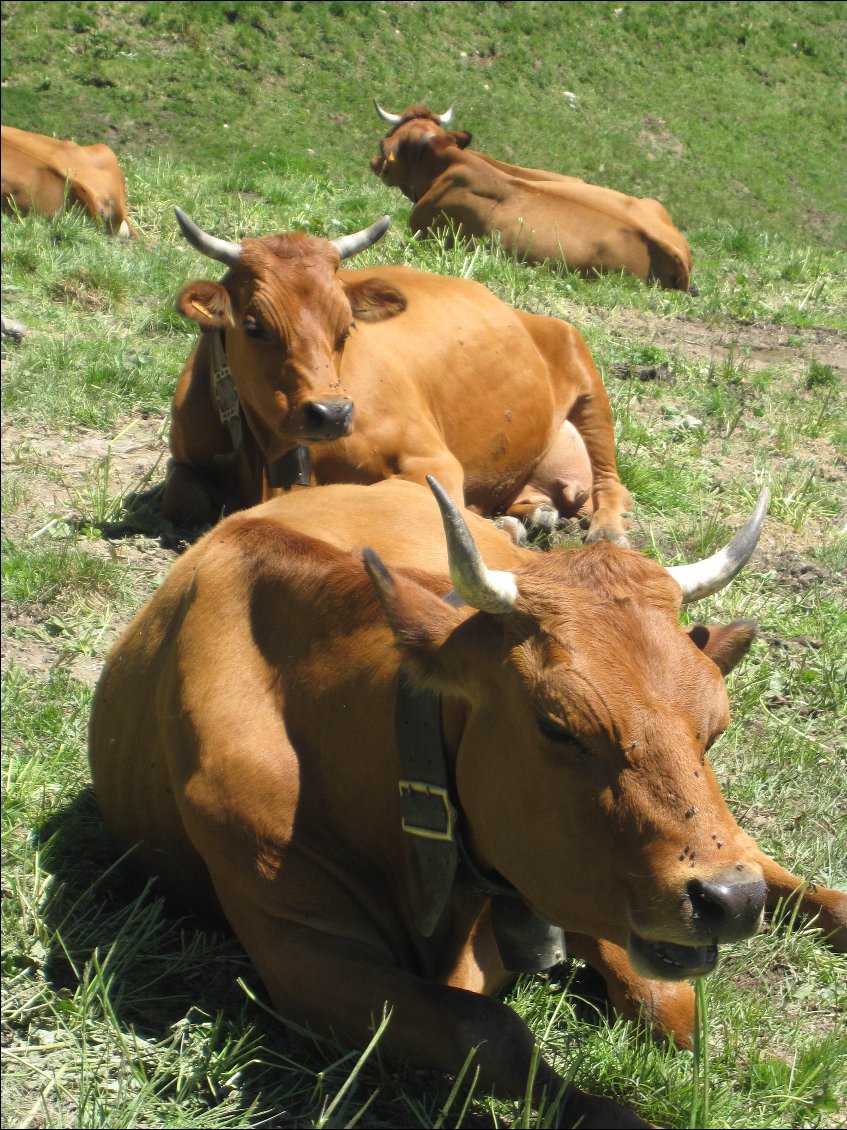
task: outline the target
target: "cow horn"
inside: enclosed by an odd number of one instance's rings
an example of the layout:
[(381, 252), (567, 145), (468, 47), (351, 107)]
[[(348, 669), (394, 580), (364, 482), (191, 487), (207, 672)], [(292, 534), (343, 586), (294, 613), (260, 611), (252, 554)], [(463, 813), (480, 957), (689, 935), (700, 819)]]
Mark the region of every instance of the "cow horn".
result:
[(488, 570), (482, 560), (478, 549), (460, 511), (438, 481), (430, 475), (427, 480), (439, 506), (446, 535), (450, 576), (457, 594), (468, 605), (482, 611), (499, 614), (509, 611), (517, 601), (518, 591), (514, 575), (510, 572)]
[(238, 266), (242, 253), (242, 248), (240, 244), (226, 241), (210, 235), (204, 231), (186, 214), (179, 207), (175, 207), (175, 214), (183, 235), (190, 244), (202, 254), (232, 267)]
[(750, 559), (760, 537), (769, 500), (769, 492), (766, 486), (760, 494), (753, 514), (729, 544), (715, 554), (701, 561), (684, 565), (666, 567), (668, 572), (682, 589), (683, 605), (712, 594), (723, 588), (737, 575)]
[(394, 125), (400, 124), (402, 116), (398, 114), (393, 114), (386, 111), (379, 104), (375, 98), (374, 101), (374, 105), (377, 113), (380, 118), (387, 123)]
[(386, 215), (369, 227), (353, 234), (331, 241), (343, 260), (372, 246), (384, 235), (391, 223), (390, 217)]
[(440, 125), (445, 126), (451, 124), (455, 108), (455, 104), (452, 104), (442, 115), (435, 115)]

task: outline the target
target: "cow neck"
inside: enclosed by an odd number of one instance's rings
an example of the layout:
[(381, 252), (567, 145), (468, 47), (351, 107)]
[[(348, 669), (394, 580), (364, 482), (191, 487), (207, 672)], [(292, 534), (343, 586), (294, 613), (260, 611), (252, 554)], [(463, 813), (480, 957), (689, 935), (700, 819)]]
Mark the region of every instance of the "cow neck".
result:
[(538, 972), (562, 961), (565, 955), (564, 932), (539, 918), (525, 904), (515, 889), (497, 874), (485, 871), (472, 856), (462, 831), (465, 822), (456, 790), (453, 761), (446, 747), (442, 729), (442, 704), (440, 696), (415, 686), (406, 669), (401, 667), (397, 694), (395, 722), (402, 773), (399, 783), (402, 831), (411, 836), (420, 877), (427, 899), (426, 907), (416, 920), (416, 928), (425, 938), (433, 935), (458, 878), (464, 888), (491, 898), (491, 922), (503, 965), (512, 972)]
[[(211, 332), (212, 376), (213, 388), (218, 411), (221, 422), (229, 429), (233, 451), (216, 455), (215, 462), (223, 466), (229, 466), (236, 460), (243, 443), (243, 417), (238, 394), (226, 354), (224, 330), (218, 329)], [(266, 460), (266, 476), (269, 487), (289, 490), (293, 486), (309, 486), (311, 482), (311, 466), (310, 451), (307, 445), (299, 445), (276, 460)]]
[(411, 194), (410, 198), (415, 205), (418, 201), (419, 197), (416, 184), (416, 172), (424, 151), (428, 146), (431, 135), (425, 134), (418, 143), (410, 162), (410, 180)]

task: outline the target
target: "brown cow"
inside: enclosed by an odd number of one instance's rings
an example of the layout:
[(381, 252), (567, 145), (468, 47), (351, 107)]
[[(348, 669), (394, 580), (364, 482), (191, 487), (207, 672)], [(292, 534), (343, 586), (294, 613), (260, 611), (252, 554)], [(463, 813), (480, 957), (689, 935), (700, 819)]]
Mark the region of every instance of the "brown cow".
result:
[[(282, 467), (304, 444), (310, 447), (315, 482), (371, 483), (396, 475), (421, 483), (434, 473), (452, 494), (485, 516), (506, 514), (549, 529), (559, 517), (594, 508), (588, 536), (626, 543), (621, 514), (631, 501), (616, 471), (612, 422), (605, 388), (580, 333), (566, 322), (510, 308), (478, 283), (392, 266), (339, 272), (340, 259), (376, 241), (388, 221), (334, 243), (294, 232), (231, 244), (206, 234), (178, 210), (181, 228), (194, 247), (231, 268), (220, 283), (203, 280), (186, 285), (178, 299), (178, 308), (204, 330), (178, 382), (173, 402), (170, 444), (172, 457), (162, 505), (166, 518), (185, 526), (216, 522), (221, 513), (259, 503), (284, 481)], [(230, 391), (226, 407), (217, 391), (222, 372)]]
[[(640, 1007), (686, 1042), (692, 1021), (691, 990), (682, 979), (712, 970), (719, 945), (757, 932), (766, 898), (791, 893), (802, 884), (764, 855), (733, 821), (704, 756), (729, 719), (723, 676), (744, 656), (755, 631), (748, 622), (679, 628), (679, 602), (717, 590), (748, 560), (761, 526), (765, 502), (730, 546), (707, 561), (673, 570), (612, 544), (540, 554), (518, 548), (489, 523), (456, 509), (436, 484), (448, 548), (432, 500), (421, 487), (396, 479), (368, 487), (339, 485), (292, 493), (224, 521), (186, 554), (112, 649), (94, 697), (89, 751), (95, 788), (109, 831), (142, 871), (156, 873), (181, 904), (219, 904), (284, 1017), (363, 1042), (386, 1002), (393, 1011), (381, 1050), (432, 1069), (456, 1072), (473, 1046), (484, 1084), (510, 1096), (524, 1094), (533, 1038), (512, 1010), (492, 997), (517, 969), (537, 969), (561, 957), (563, 940), (601, 970), (617, 1003), (631, 1014)], [(644, 1125), (612, 1104), (571, 1090), (562, 1118), (589, 1126)], [(847, 897), (812, 887), (802, 905), (847, 944)], [(534, 1095), (556, 1095), (561, 1079), (542, 1061)], [(501, 572), (484, 566), (467, 529)]]
[(524, 261), (563, 260), (569, 268), (586, 274), (624, 270), (645, 281), (657, 280), (664, 288), (689, 290), (692, 255), (688, 244), (658, 200), (637, 198), (569, 176), (506, 164), (469, 149), (471, 133), (445, 130), (453, 111), (438, 116), (422, 105), (410, 107), (401, 114), (389, 114), (375, 102), (378, 114), (393, 127), (380, 144), (380, 154), (371, 160), (371, 169), (389, 186), (398, 187), (414, 204), (408, 222), (413, 233), (455, 229), (468, 238), (498, 233), (505, 249)]
[(4, 211), (26, 215), (33, 210), (51, 218), (67, 205), (79, 204), (110, 233), (127, 239), (134, 234), (128, 220), (125, 180), (114, 152), (106, 144), (82, 145), (2, 125), (2, 206)]

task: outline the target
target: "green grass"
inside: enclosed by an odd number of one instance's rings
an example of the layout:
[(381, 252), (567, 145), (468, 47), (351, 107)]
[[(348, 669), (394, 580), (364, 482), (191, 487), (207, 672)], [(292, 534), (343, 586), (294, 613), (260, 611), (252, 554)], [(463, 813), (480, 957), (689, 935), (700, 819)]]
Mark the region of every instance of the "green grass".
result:
[[(799, 873), (837, 887), (847, 885), (847, 825), (843, 787), (847, 634), (845, 509), (847, 273), (842, 82), (847, 22), (835, 3), (616, 4), (252, 4), (4, 3), (3, 122), (85, 142), (106, 139), (120, 152), (138, 239), (127, 245), (106, 239), (81, 216), (3, 218), (3, 310), (32, 331), (3, 354), (3, 964), (4, 1122), (51, 1126), (332, 1126), (537, 1125), (533, 1112), (480, 1091), (471, 1066), (459, 1082), (381, 1063), (380, 1056), (305, 1035), (272, 1013), (248, 961), (231, 937), (176, 915), (130, 879), (103, 835), (88, 779), (84, 743), (92, 680), (116, 633), (162, 578), (178, 541), (150, 525), (141, 494), (161, 480), (170, 395), (196, 333), (173, 309), (184, 283), (215, 272), (177, 234), (175, 203), (225, 239), (295, 228), (333, 237), (390, 212), (393, 230), (357, 263), (393, 262), (481, 281), (509, 303), (572, 320), (587, 338), (612, 400), (622, 476), (634, 494), (633, 543), (671, 563), (714, 552), (769, 481), (773, 501), (761, 550), (732, 587), (686, 611), (689, 619), (756, 619), (762, 635), (729, 684), (734, 721), (711, 757), (735, 815), (771, 854)], [(564, 1074), (664, 1125), (845, 1126), (847, 965), (786, 910), (784, 926), (730, 948), (705, 988), (709, 1035), (698, 1059), (651, 1044), (608, 1016), (583, 970), (521, 981), (508, 996)], [(491, 154), (661, 198), (692, 242), (699, 299), (613, 275), (589, 282), (562, 269), (525, 268), (496, 249), (407, 239), (408, 203), (367, 171), (381, 133), (370, 96), (394, 111), (420, 99), (440, 110), (457, 101), (457, 121)], [(637, 369), (662, 366), (662, 379), (640, 379)]]
[[(771, 233), (844, 241), (843, 179), (836, 174), (845, 137), (843, 109), (836, 91), (845, 67), (845, 25), (838, 3), (726, 4), (505, 3), (233, 3), (77, 3), (4, 5), (3, 119), (24, 128), (83, 139), (111, 136), (123, 154), (157, 156), (162, 146), (208, 169), (225, 166), (243, 189), (257, 190), (257, 176), (312, 173), (363, 179), (381, 132), (370, 101), (375, 96), (392, 111), (422, 100), (441, 110), (456, 101), (458, 126), (472, 130), (476, 145), (509, 161), (565, 172), (633, 192), (660, 196), (685, 230), (730, 218), (742, 248), (746, 222), (766, 222)], [(160, 71), (149, 68), (151, 54), (167, 62)], [(577, 95), (577, 110), (570, 110), (564, 91)]]

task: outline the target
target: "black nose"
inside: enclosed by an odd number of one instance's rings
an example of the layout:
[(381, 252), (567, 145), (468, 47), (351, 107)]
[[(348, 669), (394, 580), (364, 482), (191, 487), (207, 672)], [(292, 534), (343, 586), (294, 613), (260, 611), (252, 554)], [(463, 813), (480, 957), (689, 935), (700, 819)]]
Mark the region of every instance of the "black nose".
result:
[(723, 872), (709, 880), (693, 878), (688, 882), (687, 893), (691, 904), (693, 921), (701, 936), (711, 938), (718, 942), (729, 942), (739, 940), (755, 933), (758, 928), (764, 908), (767, 888), (763, 879), (747, 879), (742, 869), (729, 872)]
[(304, 407), (305, 429), (309, 439), (333, 439), (348, 435), (351, 431), (354, 406), (351, 400), (339, 398), (335, 398), (319, 401), (307, 402)]

